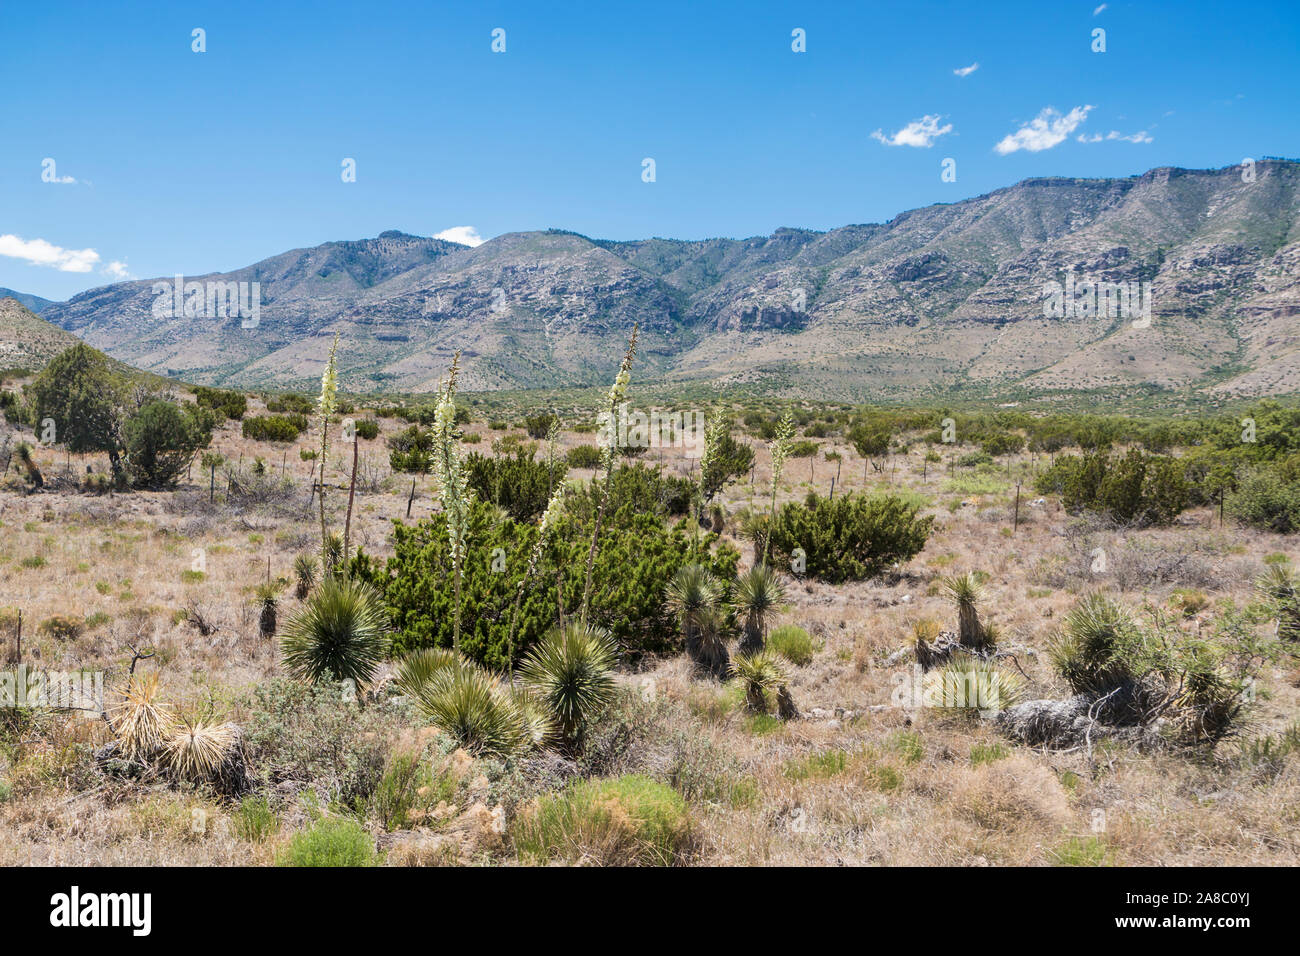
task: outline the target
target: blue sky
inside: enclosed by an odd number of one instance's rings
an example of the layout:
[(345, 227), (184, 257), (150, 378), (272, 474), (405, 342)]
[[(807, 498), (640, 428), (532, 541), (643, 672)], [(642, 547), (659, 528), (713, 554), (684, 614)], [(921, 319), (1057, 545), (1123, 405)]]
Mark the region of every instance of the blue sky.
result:
[[(603, 238), (749, 236), (787, 225), (819, 229), (888, 219), (909, 208), (970, 197), (1034, 176), (1125, 176), (1157, 166), (1217, 167), (1267, 155), (1300, 157), (1300, 114), (1294, 101), (1300, 45), (1300, 3), (1088, 2), (926, 3), (634, 3), (246, 2), (6, 3), (0, 9), (0, 74), (5, 132), (0, 150), (0, 286), (58, 299), (117, 279), (230, 270), (291, 248), (400, 230), (427, 236), (465, 226), (481, 237), (556, 226)], [(192, 29), (206, 30), (206, 53), (192, 52)], [(343, 159), (356, 160), (356, 182), (341, 181)], [(505, 53), (491, 51), (493, 29), (505, 29)], [(806, 53), (791, 50), (795, 28), (806, 30)], [(655, 182), (642, 182), (642, 160), (655, 159)], [(956, 182), (941, 180), (944, 159), (955, 160)], [(1097, 28), (1105, 30), (1105, 53), (1091, 51)]]

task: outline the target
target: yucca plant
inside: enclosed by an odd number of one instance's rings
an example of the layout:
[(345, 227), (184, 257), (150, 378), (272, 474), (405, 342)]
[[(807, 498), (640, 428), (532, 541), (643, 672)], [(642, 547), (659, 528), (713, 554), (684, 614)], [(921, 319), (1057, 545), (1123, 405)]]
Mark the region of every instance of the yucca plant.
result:
[(528, 746), (539, 749), (556, 735), (556, 723), (552, 710), (537, 694), (527, 687), (517, 686), (510, 689), (511, 698), (519, 711), (526, 731)]
[(1067, 613), (1060, 633), (1049, 643), (1048, 656), (1055, 669), (1070, 685), (1075, 692), (1099, 695), (1108, 693), (1119, 687), (1133, 687), (1138, 677), (1133, 661), (1142, 653), (1143, 637), (1138, 624), (1126, 608), (1102, 594), (1094, 593), (1085, 596)]
[(368, 584), (341, 577), (327, 577), (319, 589), (308, 598), (283, 629), (281, 642), (284, 664), (294, 677), (308, 682), (353, 680), (358, 685), (372, 681), (389, 644), (386, 619), (379, 597)]
[(981, 625), (978, 615), (978, 603), (983, 599), (984, 589), (974, 573), (959, 574), (943, 579), (943, 588), (958, 609), (958, 639), (961, 644), (972, 651), (981, 651), (990, 645), (986, 631)]
[(727, 614), (721, 606), (712, 605), (699, 612), (696, 617), (696, 628), (693, 641), (688, 643), (687, 648), (688, 652), (693, 659), (707, 670), (718, 676), (724, 675), (728, 670), (730, 657), (727, 646), (729, 636)]
[(561, 734), (567, 743), (574, 745), (579, 742), (591, 720), (609, 704), (614, 692), (613, 670), (617, 657), (617, 648), (608, 630), (572, 621), (562, 629), (551, 630), (525, 657), (520, 670), (523, 682), (552, 713)]
[(293, 565), (296, 581), (296, 596), (300, 601), (306, 598), (316, 582), (317, 560), (313, 554), (304, 553), (297, 556)]
[(262, 637), (267, 638), (274, 636), (277, 626), (278, 594), (278, 587), (271, 583), (258, 585), (255, 592), (259, 610), (259, 630)]
[(200, 722), (185, 722), (174, 731), (162, 745), (162, 758), (169, 768), (177, 777), (192, 783), (210, 782), (219, 776), (240, 742), (240, 729), (232, 723), (212, 724)]
[(1023, 696), (1026, 684), (1019, 674), (1003, 667), (994, 661), (967, 653), (957, 653), (941, 668), (926, 675), (925, 696), (928, 703), (941, 709), (973, 715), (978, 711), (1000, 711), (1017, 703)]
[(579, 618), (584, 625), (588, 619), (593, 571), (601, 531), (612, 488), (612, 475), (618, 452), (618, 434), (617, 419), (619, 408), (626, 397), (630, 381), (630, 370), (635, 353), (640, 324), (634, 323), (625, 353), (615, 380), (608, 394), (606, 407), (609, 417), (609, 440), (603, 445), (601, 466), (604, 470), (604, 480), (596, 513), (586, 564), (584, 585)]
[(34, 459), (31, 446), (26, 442), (20, 442), (17, 447), (16, 452), (19, 462), (27, 474), (27, 478), (34, 488), (41, 488), (44, 484), (43, 477)]
[(785, 462), (788, 458), (794, 430), (792, 413), (788, 410), (777, 425), (773, 440), (768, 444), (772, 462), (772, 483), (770, 507), (766, 527), (762, 563), (766, 565), (770, 548), (770, 538), (776, 518), (776, 501), (778, 489)]
[(122, 701), (115, 710), (110, 722), (117, 739), (121, 754), (127, 759), (143, 763), (151, 759), (159, 750), (175, 728), (176, 719), (170, 710), (158, 702), (159, 676), (156, 672), (145, 677), (131, 675)]
[(1271, 565), (1265, 573), (1255, 584), (1277, 622), (1277, 635), (1281, 640), (1300, 641), (1300, 577), (1283, 565)]
[(454, 599), (453, 608), (453, 647), (459, 653), (462, 609), (461, 593), (467, 532), (473, 497), (461, 461), (455, 419), (455, 398), (460, 352), (453, 357), (447, 382), (441, 391), (432, 431), (432, 468), (439, 486), (448, 533), (448, 546), (452, 569)]
[(337, 390), (338, 384), (336, 356), (340, 333), (336, 333), (331, 346), (325, 370), (322, 375), (321, 389), (317, 404), (318, 415), (321, 431), (321, 445), (319, 455), (319, 507), (323, 571), (328, 576), (336, 566), (337, 561), (331, 559), (329, 537), (326, 522), (325, 501), (325, 474), (328, 446), (328, 431), (330, 419), (337, 409)]
[(779, 575), (767, 565), (759, 564), (740, 576), (735, 587), (734, 605), (736, 612), (743, 620), (741, 651), (752, 652), (763, 648), (770, 619), (785, 600), (785, 587)]
[(476, 665), (467, 663), (462, 666), (443, 667), (418, 689), (415, 703), (432, 723), (472, 754), (506, 757), (522, 752), (532, 745), (537, 728), (536, 709), (530, 712), (517, 696), (497, 679)]
[(326, 577), (337, 576), (346, 570), (346, 560), (344, 542), (342, 537), (338, 532), (328, 531), (325, 537), (325, 543), (323, 549), (324, 569)]
[(766, 650), (760, 650), (750, 653), (740, 653), (731, 661), (730, 673), (741, 681), (749, 709), (756, 713), (767, 713), (767, 695), (778, 691), (785, 683), (785, 674), (777, 656)]
[(716, 579), (708, 569), (698, 563), (681, 566), (666, 588), (665, 602), (668, 609), (677, 619), (688, 647), (694, 641), (701, 613), (708, 609), (715, 607), (720, 597), (720, 588)]
[(416, 650), (405, 656), (399, 664), (394, 684), (403, 695), (413, 698), (417, 696), (421, 688), (444, 668), (464, 665), (464, 660), (451, 649), (433, 647)]

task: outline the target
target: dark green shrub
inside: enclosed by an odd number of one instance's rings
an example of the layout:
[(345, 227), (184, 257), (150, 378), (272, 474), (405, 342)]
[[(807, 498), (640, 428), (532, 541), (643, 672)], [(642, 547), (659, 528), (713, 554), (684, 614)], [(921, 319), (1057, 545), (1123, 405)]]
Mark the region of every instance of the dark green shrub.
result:
[(567, 473), (565, 466), (557, 462), (553, 467), (548, 467), (547, 462), (534, 461), (531, 449), (519, 448), (512, 457), (484, 456), (474, 451), (464, 462), (469, 484), (480, 500), (493, 503), (505, 509), (515, 520), (526, 521), (540, 515), (546, 508), (554, 488), (563, 481)]
[(372, 440), (378, 437), (379, 431), (379, 424), (374, 418), (366, 418), (355, 421), (355, 431), (357, 436), (362, 439), (368, 440)]
[(703, 478), (703, 496), (706, 501), (710, 500), (716, 495), (730, 482), (749, 472), (753, 465), (755, 453), (753, 447), (734, 439), (729, 426), (717, 436), (716, 447), (710, 449), (707, 464)]
[(299, 415), (310, 415), (315, 409), (315, 404), (312, 399), (297, 393), (287, 393), (279, 397), (269, 398), (266, 402), (267, 411), (274, 413), (291, 413)]
[(165, 400), (155, 400), (146, 404), (126, 421), (123, 429), (128, 471), (134, 487), (157, 489), (173, 487), (189, 467), (196, 452), (210, 442), (209, 421), (202, 421), (189, 406), (183, 408)]
[[(607, 514), (593, 571), (590, 623), (609, 629), (622, 649), (634, 652), (667, 650), (678, 645), (678, 633), (671, 615), (662, 604), (666, 586), (679, 567), (691, 561), (692, 539), (681, 529), (668, 530), (657, 515), (622, 504)], [(493, 669), (505, 668), (510, 614), (520, 577), (536, 540), (537, 527), (507, 518), (498, 522), (491, 506), (478, 501), (471, 512), (462, 585), (462, 652)], [(396, 630), (395, 651), (452, 645), (452, 589), (445, 521), (435, 517), (412, 527), (397, 523), (394, 530), (394, 553), (385, 570), (368, 578), (385, 589), (386, 602)], [(515, 652), (518, 656), (557, 623), (557, 586), (562, 586), (566, 620), (577, 613), (583, 593), (586, 563), (594, 519), (580, 499), (577, 510), (550, 535), (534, 579), (522, 596)], [(723, 546), (707, 557), (711, 568), (726, 580), (734, 577), (737, 552)], [(701, 549), (707, 548), (714, 536), (701, 537)]]
[(219, 412), (228, 420), (240, 420), (247, 411), (247, 398), (243, 393), (239, 392), (201, 386), (197, 386), (194, 391), (197, 405)]
[(567, 453), (565, 458), (570, 468), (596, 469), (600, 464), (602, 457), (601, 451), (596, 445), (584, 445), (573, 446)]
[(799, 549), (803, 551), (808, 575), (836, 584), (851, 580), (864, 580), (876, 576), (895, 563), (908, 560), (923, 549), (934, 521), (932, 517), (918, 517), (919, 504), (893, 496), (865, 496), (849, 494), (831, 500), (812, 494), (804, 504), (792, 503), (781, 507), (771, 533), (771, 552), (787, 560)]
[(390, 449), (390, 466), (394, 471), (424, 474), (431, 470), (433, 441), (432, 432), (413, 424), (401, 432), (388, 438), (387, 443)]
[(1225, 503), (1226, 510), (1236, 519), (1249, 526), (1282, 534), (1294, 534), (1300, 531), (1300, 480), (1287, 481), (1281, 468), (1260, 467), (1251, 470), (1242, 477), (1235, 490), (1228, 494)]
[(1073, 513), (1088, 511), (1106, 515), (1123, 524), (1137, 526), (1167, 524), (1187, 507), (1190, 501), (1191, 487), (1185, 476), (1185, 467), (1178, 459), (1147, 455), (1135, 448), (1122, 457), (1112, 457), (1098, 451), (1081, 457), (1067, 456), (1057, 460), (1053, 466), (1039, 476), (1035, 484), (1038, 493), (1060, 493), (1064, 507)]
[(241, 429), (243, 437), (254, 440), (259, 440), (285, 442), (292, 441), (308, 429), (309, 423), (305, 414), (294, 414), (257, 416), (243, 420)]

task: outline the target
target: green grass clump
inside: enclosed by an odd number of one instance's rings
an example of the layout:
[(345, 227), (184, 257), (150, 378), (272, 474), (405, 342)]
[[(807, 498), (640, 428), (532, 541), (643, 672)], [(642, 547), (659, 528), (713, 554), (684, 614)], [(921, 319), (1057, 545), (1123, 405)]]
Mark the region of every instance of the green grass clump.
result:
[(986, 475), (970, 474), (953, 477), (946, 481), (943, 488), (944, 493), (966, 495), (989, 495), (1005, 493), (1009, 487), (1008, 482)]
[(1054, 865), (1065, 866), (1106, 866), (1113, 865), (1111, 848), (1098, 836), (1085, 837), (1073, 837), (1047, 851), (1049, 859)]
[(260, 843), (279, 830), (279, 819), (270, 806), (265, 796), (248, 796), (243, 799), (234, 815), (235, 831), (240, 838), (251, 843)]
[(769, 714), (753, 714), (746, 722), (746, 729), (751, 733), (757, 736), (763, 736), (780, 731), (784, 728), (784, 722), (777, 717)]
[(826, 779), (843, 772), (848, 767), (848, 755), (846, 751), (835, 749), (811, 754), (805, 757), (787, 762), (784, 772), (787, 777), (793, 780), (818, 779)]
[(992, 744), (977, 744), (972, 747), (970, 754), (970, 762), (973, 767), (982, 764), (990, 764), (998, 760), (1006, 758), (1010, 755), (1010, 749), (1000, 742), (996, 742)]
[(892, 747), (907, 764), (914, 764), (920, 761), (925, 753), (920, 734), (914, 731), (900, 731), (893, 736), (891, 743)]
[(560, 794), (544, 797), (517, 819), (511, 835), (519, 858), (527, 862), (580, 862), (598, 865), (672, 865), (686, 861), (693, 841), (693, 828), (684, 797), (672, 788), (641, 775), (629, 775), (616, 778), (585, 780), (573, 785)]
[(356, 820), (341, 818), (327, 818), (319, 821), (307, 830), (296, 834), (288, 846), (276, 856), (277, 865), (292, 867), (366, 867), (376, 865), (378, 861), (371, 839), (362, 826)]
[(816, 650), (815, 643), (807, 631), (795, 625), (785, 625), (775, 629), (768, 635), (767, 642), (770, 649), (797, 666), (803, 666), (810, 663)]

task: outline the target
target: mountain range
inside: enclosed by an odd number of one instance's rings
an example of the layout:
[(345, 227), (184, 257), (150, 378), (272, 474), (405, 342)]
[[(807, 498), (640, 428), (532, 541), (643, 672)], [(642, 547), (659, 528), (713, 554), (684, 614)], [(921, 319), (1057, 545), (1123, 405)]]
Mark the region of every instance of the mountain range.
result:
[[(186, 282), (259, 283), (258, 320), (167, 314), (172, 294), (154, 291), (173, 277), (115, 283), (38, 309), (43, 317), (132, 366), (198, 383), (245, 387), (307, 387), (317, 381), (333, 335), (340, 332), (341, 383), (353, 391), (429, 392), (460, 349), (466, 390), (596, 385), (610, 380), (633, 322), (641, 324), (636, 376), (669, 384), (703, 383), (846, 400), (976, 394), (1012, 396), (1090, 390), (1122, 395), (1144, 390), (1240, 397), (1300, 391), (1300, 162), (1263, 159), (1251, 166), (1206, 170), (1161, 168), (1123, 179), (1034, 178), (975, 198), (908, 211), (883, 224), (850, 225), (824, 232), (790, 228), (748, 239), (606, 241), (561, 230), (505, 234), (475, 247), (395, 232), (286, 252), (232, 272), (184, 277)], [(1067, 282), (1143, 283), (1153, 307), (1146, 323), (1128, 315), (1045, 314), (1045, 288)]]

